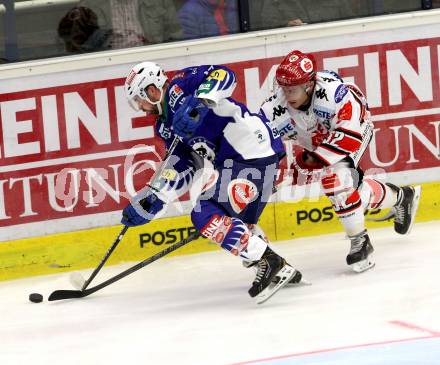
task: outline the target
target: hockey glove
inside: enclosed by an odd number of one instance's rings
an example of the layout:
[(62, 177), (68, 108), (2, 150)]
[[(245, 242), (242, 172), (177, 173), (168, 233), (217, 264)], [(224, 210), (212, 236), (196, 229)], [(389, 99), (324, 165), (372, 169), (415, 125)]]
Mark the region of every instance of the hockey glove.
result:
[(325, 167), (322, 163), (318, 161), (310, 154), (305, 150), (295, 154), (291, 167), (293, 174), (293, 179), (292, 183), (296, 185), (303, 185), (308, 184), (319, 179), (324, 167)]
[(187, 96), (183, 104), (179, 107), (174, 115), (173, 120), (173, 128), (175, 133), (180, 137), (187, 138), (191, 137), (195, 130), (201, 125), (209, 110), (210, 109), (197, 98), (193, 96)]
[(121, 223), (127, 226), (136, 226), (145, 224), (150, 222), (158, 212), (162, 210), (164, 203), (162, 200), (157, 197), (157, 195), (149, 191), (145, 197), (139, 200), (135, 197), (131, 203), (125, 207), (122, 214), (122, 218)]

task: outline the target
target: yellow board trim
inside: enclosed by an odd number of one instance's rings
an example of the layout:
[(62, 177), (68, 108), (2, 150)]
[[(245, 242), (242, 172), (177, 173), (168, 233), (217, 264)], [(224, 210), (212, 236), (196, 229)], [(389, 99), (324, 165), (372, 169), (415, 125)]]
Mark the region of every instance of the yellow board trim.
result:
[[(8, 280), (38, 275), (50, 274), (96, 267), (120, 231), (121, 226), (106, 227), (51, 235), (42, 237), (23, 239), (0, 243), (0, 280)], [(267, 235), (273, 241), (338, 232), (343, 230), (335, 215), (327, 198), (322, 196), (318, 201), (310, 202), (306, 200), (292, 203), (284, 202), (268, 204), (259, 222)], [(189, 235), (193, 229), (189, 215), (156, 220), (145, 226), (130, 228), (108, 261), (109, 265), (129, 261), (140, 261)], [(416, 221), (420, 222), (440, 219), (440, 183), (422, 184), (422, 194)], [(184, 255), (216, 250), (218, 246), (204, 239), (199, 239), (174, 252), (170, 255)], [(367, 222), (368, 229), (393, 225), (391, 222)]]

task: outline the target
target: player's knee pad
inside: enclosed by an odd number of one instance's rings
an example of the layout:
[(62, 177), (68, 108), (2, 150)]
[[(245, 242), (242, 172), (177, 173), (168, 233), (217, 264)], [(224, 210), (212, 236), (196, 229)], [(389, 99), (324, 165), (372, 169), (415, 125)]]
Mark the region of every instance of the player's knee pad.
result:
[(359, 176), (356, 170), (352, 169), (347, 166), (337, 166), (329, 170), (321, 179), (321, 185), (325, 194), (328, 196), (332, 203), (334, 210), (340, 217), (350, 213), (358, 208), (362, 207), (362, 203), (358, 188)]
[(358, 190), (351, 183), (351, 179), (341, 180), (338, 174), (332, 174), (326, 176), (321, 180), (322, 186), (326, 195), (327, 195), (332, 203), (334, 209), (338, 216), (344, 216), (361, 207), (362, 203), (360, 195)]
[(361, 186), (360, 191), (364, 207), (369, 209), (388, 208), (392, 207), (396, 201), (396, 197), (391, 188), (377, 180), (369, 178), (365, 178)]
[(224, 216), (216, 215), (212, 216), (208, 223), (200, 230), (201, 235), (220, 245), (223, 248), (229, 251), (234, 255), (238, 255), (247, 248), (249, 238), (251, 234), (247, 226), (239, 219), (223, 215)]
[(254, 261), (259, 260), (262, 256), (267, 247), (267, 243), (260, 237), (252, 234), (246, 225), (240, 219), (224, 216), (214, 215), (206, 225), (202, 228), (201, 233), (203, 236), (218, 244), (223, 248), (236, 256), (240, 256), (243, 260)]

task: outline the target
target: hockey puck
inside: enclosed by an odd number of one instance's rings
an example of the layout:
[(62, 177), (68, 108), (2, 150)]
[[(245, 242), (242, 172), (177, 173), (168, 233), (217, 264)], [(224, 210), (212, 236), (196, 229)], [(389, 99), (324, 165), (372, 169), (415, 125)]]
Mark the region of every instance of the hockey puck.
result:
[(39, 303), (43, 301), (43, 296), (41, 294), (37, 293), (33, 293), (29, 295), (29, 300), (34, 303)]

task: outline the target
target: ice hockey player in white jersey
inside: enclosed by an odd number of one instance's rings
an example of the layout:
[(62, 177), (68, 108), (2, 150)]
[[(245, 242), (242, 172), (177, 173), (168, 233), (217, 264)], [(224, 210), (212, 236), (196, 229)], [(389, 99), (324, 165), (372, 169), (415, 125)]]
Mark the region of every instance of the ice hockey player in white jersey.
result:
[(300, 149), (295, 154), (293, 166), (297, 179), (313, 177), (314, 180), (320, 180), (323, 191), (330, 199), (333, 207), (351, 242), (351, 247), (345, 261), (357, 272), (361, 272), (375, 266), (371, 255), (374, 250), (365, 226), (364, 209), (390, 208), (394, 216), (394, 227), (396, 232), (402, 234), (409, 233), (414, 220), (420, 196), (420, 186), (413, 187), (409, 186), (399, 187), (389, 183), (384, 184), (376, 179), (364, 177), (359, 163), (372, 138), (373, 128), (366, 99), (363, 94), (356, 85), (344, 82), (334, 71), (317, 71), (313, 55), (294, 50), (287, 55), (276, 70), (274, 94), (262, 106), (261, 112), (274, 124), (284, 139), (290, 139)]

